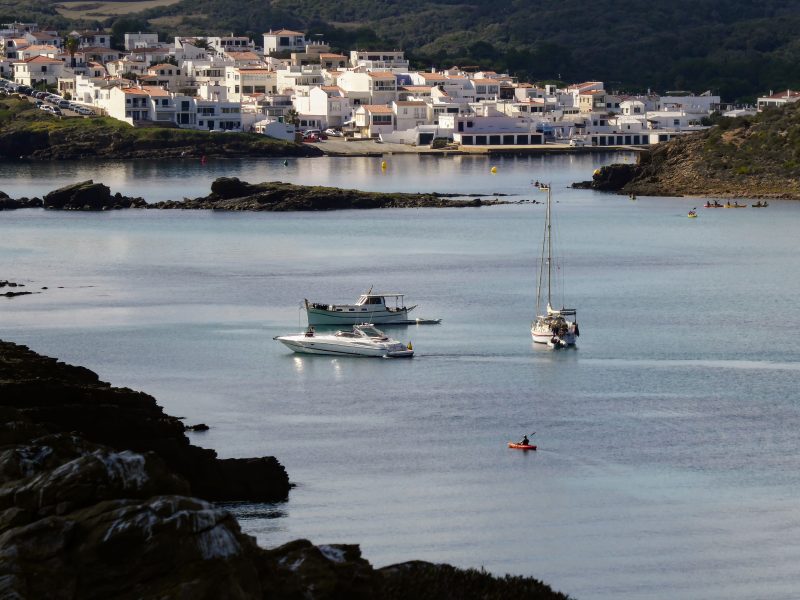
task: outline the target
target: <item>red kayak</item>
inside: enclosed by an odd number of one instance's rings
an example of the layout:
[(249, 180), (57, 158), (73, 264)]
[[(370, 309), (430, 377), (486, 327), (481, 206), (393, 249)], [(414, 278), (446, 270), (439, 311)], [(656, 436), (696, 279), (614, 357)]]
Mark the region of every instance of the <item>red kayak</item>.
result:
[(536, 445), (529, 445), (512, 442), (509, 442), (508, 445), (509, 448), (524, 450), (534, 450), (538, 449)]

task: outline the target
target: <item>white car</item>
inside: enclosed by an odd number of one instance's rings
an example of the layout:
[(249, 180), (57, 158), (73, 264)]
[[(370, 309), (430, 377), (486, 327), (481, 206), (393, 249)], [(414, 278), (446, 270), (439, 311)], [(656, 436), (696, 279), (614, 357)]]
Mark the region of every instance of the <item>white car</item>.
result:
[(585, 140), (575, 138), (571, 139), (570, 138), (569, 145), (571, 147), (584, 147), (586, 144)]
[(323, 132), (327, 135), (333, 137), (343, 137), (344, 134), (339, 130), (337, 130), (333, 128), (328, 128)]

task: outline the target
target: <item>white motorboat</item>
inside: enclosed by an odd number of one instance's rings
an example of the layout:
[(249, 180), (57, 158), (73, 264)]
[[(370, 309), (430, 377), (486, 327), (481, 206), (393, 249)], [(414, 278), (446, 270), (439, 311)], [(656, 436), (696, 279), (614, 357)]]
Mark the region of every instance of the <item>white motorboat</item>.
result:
[(348, 356), (383, 357), (393, 358), (412, 357), (414, 353), (410, 343), (406, 346), (402, 343), (387, 336), (373, 325), (368, 323), (353, 326), (352, 331), (337, 331), (333, 333), (317, 333), (311, 325), (304, 333), (294, 335), (278, 336), (272, 339), (278, 340), (296, 353)]
[[(377, 324), (422, 324), (439, 323), (441, 320), (429, 319), (409, 319), (408, 314), (417, 306), (405, 307), (404, 302), (404, 294), (394, 293), (372, 293), (371, 289), (367, 293), (360, 295), (355, 304), (335, 304), (315, 303), (304, 300), (309, 326), (326, 325), (353, 325), (366, 322)], [(388, 300), (393, 300), (393, 307)]]
[[(553, 271), (554, 264), (553, 255), (552, 214), (551, 188), (549, 184), (540, 184), (539, 189), (547, 192), (545, 226), (539, 274), (537, 284), (536, 320), (531, 324), (531, 334), (534, 342), (545, 344), (554, 349), (575, 346), (579, 331), (576, 314), (576, 309), (563, 307), (555, 310), (552, 306)], [(546, 310), (541, 312), (541, 306), (546, 292)]]

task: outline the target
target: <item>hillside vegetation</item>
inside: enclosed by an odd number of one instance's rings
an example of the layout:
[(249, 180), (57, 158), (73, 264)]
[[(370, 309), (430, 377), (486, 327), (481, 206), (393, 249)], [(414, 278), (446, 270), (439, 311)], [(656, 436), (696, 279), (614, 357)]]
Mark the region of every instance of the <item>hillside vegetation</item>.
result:
[(638, 165), (613, 165), (602, 170), (595, 178), (595, 187), (602, 188), (604, 183), (616, 182), (604, 189), (619, 189), (623, 192), (645, 195), (695, 195), (729, 197), (770, 198), (800, 198), (800, 102), (782, 108), (768, 110), (755, 117), (730, 119), (722, 118), (715, 127), (701, 133), (678, 138), (654, 148), (640, 157)]
[[(800, 2), (796, 0), (725, 0), (630, 0), (624, 3), (608, 0), (344, 0), (182, 0), (176, 4), (114, 18), (86, 20), (81, 24), (114, 27), (116, 34), (156, 27), (165, 35), (184, 34), (235, 33), (252, 35), (260, 45), (261, 34), (270, 28), (290, 27), (321, 36), (341, 51), (356, 48), (400, 48), (406, 50), (416, 66), (425, 68), (473, 65), (509, 71), (524, 79), (574, 81), (597, 78), (606, 81), (609, 88), (632, 91), (685, 89), (701, 92), (710, 88), (728, 100), (757, 96), (769, 90), (800, 86)], [(42, 23), (65, 28), (67, 21), (56, 10), (54, 0), (0, 0), (0, 18), (36, 18)]]
[(310, 156), (322, 154), (317, 148), (281, 141), (261, 135), (246, 133), (213, 133), (202, 131), (156, 128), (135, 128), (116, 119), (105, 117), (83, 118), (59, 118), (36, 109), (26, 100), (7, 98), (0, 101), (0, 159), (145, 158), (161, 158), (215, 156), (235, 157), (240, 156)]

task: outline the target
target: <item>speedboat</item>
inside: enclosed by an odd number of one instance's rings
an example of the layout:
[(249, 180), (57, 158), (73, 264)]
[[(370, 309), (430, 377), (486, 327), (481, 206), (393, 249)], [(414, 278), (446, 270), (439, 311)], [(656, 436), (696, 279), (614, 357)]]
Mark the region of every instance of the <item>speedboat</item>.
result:
[(299, 334), (273, 337), (296, 353), (347, 356), (382, 357), (391, 358), (412, 357), (414, 353), (410, 342), (407, 346), (400, 342), (390, 338), (372, 324), (365, 323), (353, 326), (351, 331), (339, 331), (321, 334), (316, 333), (312, 325), (304, 332)]
[[(375, 293), (370, 289), (367, 293), (360, 295), (355, 304), (332, 304), (309, 302), (306, 298), (304, 302), (309, 326), (324, 325), (352, 325), (366, 322), (378, 324), (432, 324), (439, 323), (442, 319), (409, 319), (408, 313), (416, 308), (416, 304), (407, 308), (404, 304), (404, 294), (391, 292)], [(392, 306), (388, 300), (394, 301)]]

